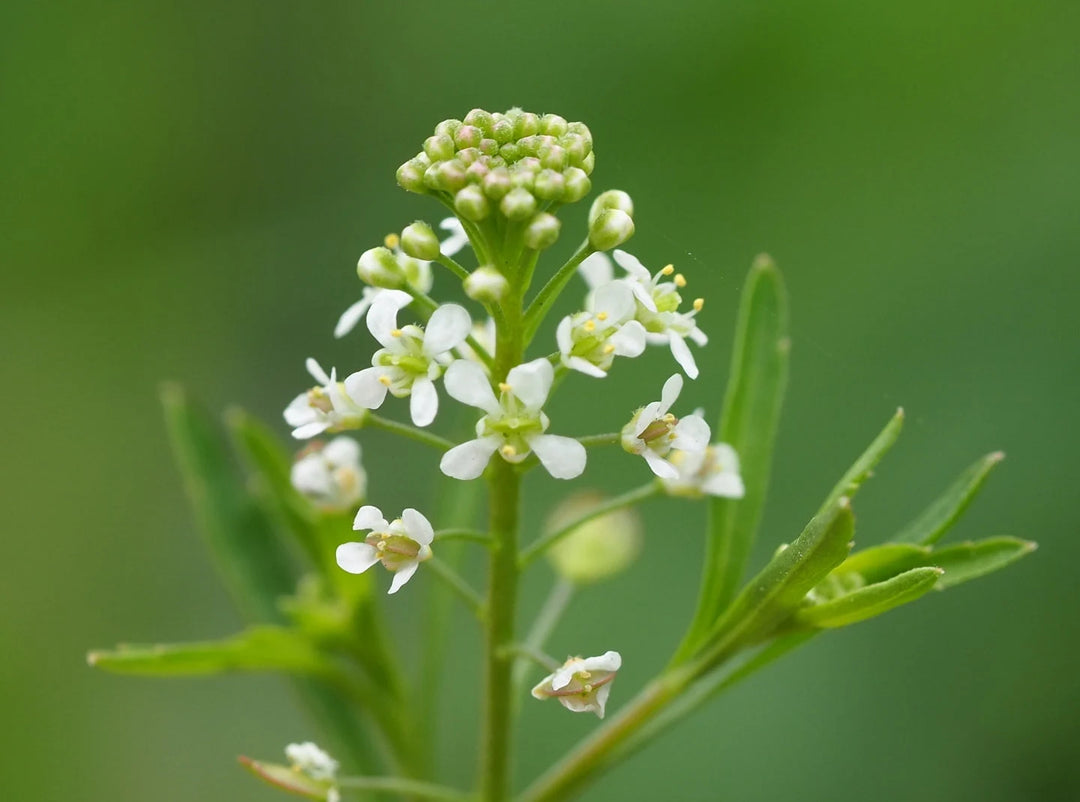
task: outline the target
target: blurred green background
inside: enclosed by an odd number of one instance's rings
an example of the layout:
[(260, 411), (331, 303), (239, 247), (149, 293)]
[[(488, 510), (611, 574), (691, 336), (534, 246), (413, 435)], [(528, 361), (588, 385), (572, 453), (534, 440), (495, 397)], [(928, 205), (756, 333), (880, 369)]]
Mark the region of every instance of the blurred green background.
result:
[[(100, 800), (279, 799), (236, 767), (237, 753), (278, 760), (285, 742), (314, 736), (283, 683), (268, 677), (160, 681), (113, 677), (86, 668), (84, 651), (122, 641), (182, 640), (227, 635), (240, 624), (197, 538), (159, 417), (157, 383), (176, 378), (218, 410), (238, 402), (285, 431), (279, 412), (306, 383), (304, 356), (356, 370), (372, 349), (365, 331), (335, 343), (332, 323), (361, 290), (352, 268), (360, 252), (416, 217), (439, 220), (440, 209), (395, 187), (394, 172), (441, 118), (518, 105), (588, 122), (598, 147), (594, 187), (627, 189), (637, 202), (635, 252), (649, 265), (674, 262), (709, 303), (700, 321), (713, 340), (685, 402), (719, 409), (737, 293), (754, 254), (767, 249), (784, 269), (793, 301), (793, 373), (757, 561), (795, 534), (845, 468), (899, 404), (909, 412), (906, 434), (857, 503), (861, 545), (888, 537), (977, 455), (1002, 447), (1010, 455), (952, 538), (1013, 534), (1041, 541), (1041, 551), (1006, 572), (821, 639), (721, 699), (591, 789), (588, 799), (1070, 800), (1080, 798), (1077, 541), (1075, 420), (1080, 398), (1076, 318), (1080, 248), (1080, 4), (1073, 2), (599, 2), (47, 3), (15, 2), (0, 7), (0, 234), (5, 526), (0, 659), (0, 798)], [(692, 607), (700, 564), (702, 506), (659, 501), (645, 509), (649, 535), (642, 560), (613, 583), (583, 592), (551, 646), (555, 654), (621, 650), (626, 664), (611, 700), (616, 709), (668, 656)], [(583, 377), (569, 382), (551, 411), (554, 431), (575, 434), (611, 429), (674, 370), (660, 350), (617, 370), (600, 392)], [(447, 662), (442, 772), (455, 783), (472, 777), (477, 686), (476, 629), (463, 619)], [(374, 504), (433, 508), (430, 454), (364, 434)], [(523, 783), (596, 724), (557, 706), (525, 703), (517, 778)], [(610, 452), (593, 460), (586, 483), (613, 493), (646, 479), (642, 463)], [(393, 613), (405, 649), (414, 649), (422, 573)], [(535, 476), (528, 507), (534, 522), (566, 487)], [(584, 208), (567, 210), (561, 254), (582, 234)], [(541, 565), (527, 583), (526, 610), (541, 598), (549, 571)]]

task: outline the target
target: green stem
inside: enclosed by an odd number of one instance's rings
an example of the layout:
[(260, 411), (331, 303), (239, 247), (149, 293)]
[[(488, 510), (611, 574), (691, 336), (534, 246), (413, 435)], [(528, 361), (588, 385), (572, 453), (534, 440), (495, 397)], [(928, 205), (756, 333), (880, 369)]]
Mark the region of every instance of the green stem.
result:
[(441, 800), (445, 802), (463, 802), (474, 799), (471, 795), (443, 786), (425, 782), (395, 777), (341, 777), (336, 784), (341, 790), (358, 790), (383, 792), (420, 799)]
[[(430, 318), (431, 314), (438, 308), (439, 304), (429, 296), (408, 286), (405, 290), (417, 301), (419, 311), (424, 319)], [(494, 369), (494, 361), (487, 349), (470, 333), (466, 338), (466, 342), (480, 360), (490, 369)]]
[(441, 451), (445, 451), (452, 448), (455, 444), (446, 439), (422, 429), (395, 421), (370, 413), (364, 417), (364, 425), (384, 430), (416, 441)]
[(658, 494), (661, 488), (658, 482), (654, 481), (598, 505), (561, 528), (541, 536), (522, 551), (518, 561), (520, 566), (524, 568), (547, 549), (581, 525), (593, 519), (618, 509), (636, 504)]
[(539, 666), (550, 672), (556, 671), (560, 666), (559, 662), (539, 649), (526, 643), (515, 643), (503, 648), (503, 654), (510, 657), (516, 657), (528, 659)]
[[(550, 592), (527, 635), (523, 645), (532, 650), (541, 650), (550, 637), (572, 598), (575, 588), (574, 584), (561, 576), (552, 587)], [(520, 704), (528, 666), (520, 661), (515, 664), (513, 672), (514, 699)]]
[(494, 542), (488, 533), (477, 530), (464, 528), (449, 528), (436, 531), (434, 535), (435, 542), (454, 540), (461, 540), (480, 543), (489, 546)]
[(621, 440), (621, 434), (617, 432), (575, 438), (586, 448), (592, 447), (618, 444)]
[(441, 254), (435, 261), (449, 269), (453, 274), (463, 281), (467, 279), (470, 275), (468, 270), (451, 257), (445, 254)]
[(586, 240), (573, 255), (568, 262), (558, 269), (530, 303), (525, 315), (525, 345), (530, 342), (540, 324), (559, 294), (574, 274), (581, 262), (596, 250)]
[(437, 558), (433, 557), (426, 561), (429, 569), (445, 583), (472, 611), (479, 621), (485, 618), (484, 604), (482, 598), (455, 570)]

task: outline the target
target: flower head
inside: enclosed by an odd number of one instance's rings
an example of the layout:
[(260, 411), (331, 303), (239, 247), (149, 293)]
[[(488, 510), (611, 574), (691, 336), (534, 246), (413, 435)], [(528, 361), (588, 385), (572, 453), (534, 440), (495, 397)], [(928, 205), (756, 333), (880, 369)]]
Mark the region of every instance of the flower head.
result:
[(366, 413), (363, 408), (359, 407), (348, 398), (341, 383), (336, 380), (336, 368), (328, 375), (315, 359), (308, 358), (305, 363), (308, 371), (319, 384), (294, 398), (284, 412), (285, 421), (294, 428), (292, 435), (298, 439), (306, 439), (327, 431), (333, 431), (351, 425), (359, 425)]
[(434, 537), (432, 526), (424, 516), (414, 509), (406, 508), (399, 519), (388, 522), (377, 507), (367, 505), (360, 508), (354, 520), (353, 530), (370, 532), (363, 542), (350, 542), (340, 545), (335, 553), (338, 566), (349, 573), (360, 574), (378, 562), (395, 574), (389, 592), (396, 593), (415, 573), (420, 563), (432, 557), (431, 543)]
[(735, 449), (727, 443), (716, 443), (698, 451), (673, 450), (668, 456), (667, 461), (676, 468), (677, 474), (674, 478), (661, 478), (661, 483), (668, 495), (698, 498), (708, 495), (727, 498), (742, 498), (745, 492), (743, 481), (739, 471), (739, 461)]
[(563, 318), (557, 329), (556, 335), (562, 364), (569, 368), (596, 377), (606, 377), (615, 356), (637, 357), (645, 350), (646, 332), (641, 323), (634, 319), (635, 303), (631, 289), (624, 283), (610, 282), (599, 287), (587, 298), (585, 311)]
[(360, 462), (361, 446), (352, 438), (340, 436), (325, 444), (312, 443), (292, 466), (290, 474), (291, 482), (295, 489), (310, 499), (319, 507), (328, 510), (343, 510), (352, 506), (363, 498), (366, 491), (367, 476)]
[(545, 434), (550, 422), (542, 410), (553, 381), (553, 369), (550, 362), (542, 358), (518, 366), (510, 370), (505, 381), (499, 385), (500, 395), (496, 398), (483, 367), (473, 362), (459, 359), (448, 368), (445, 379), (446, 391), (458, 401), (479, 408), (486, 413), (476, 425), (477, 438), (458, 445), (444, 453), (440, 466), (444, 474), (462, 480), (475, 479), (482, 474), (492, 454), (497, 451), (507, 462), (518, 463), (534, 452), (547, 471), (555, 478), (570, 479), (582, 474), (586, 461), (585, 448), (573, 438)]
[(605, 707), (615, 675), (621, 666), (621, 655), (614, 651), (607, 651), (603, 655), (585, 658), (577, 657), (569, 658), (558, 670), (546, 677), (532, 689), (532, 697), (539, 699), (557, 698), (562, 705), (573, 712), (594, 712), (601, 720), (605, 714)]
[(679, 419), (668, 411), (681, 393), (683, 382), (681, 374), (676, 373), (665, 382), (660, 400), (652, 402), (637, 411), (629, 423), (624, 426), (621, 435), (622, 447), (630, 453), (640, 455), (645, 459), (653, 473), (662, 478), (675, 479), (680, 475), (678, 469), (665, 458), (675, 449), (688, 452), (701, 452), (707, 445), (711, 434), (709, 426), (699, 414), (693, 414)]
[(387, 291), (374, 302), (367, 319), (368, 329), (383, 347), (374, 354), (371, 367), (354, 373), (345, 380), (345, 389), (351, 399), (360, 407), (374, 409), (380, 407), (388, 392), (397, 397), (411, 396), (410, 409), (412, 420), (418, 426), (428, 426), (433, 420), (438, 410), (438, 398), (434, 382), (453, 359), (451, 351), (463, 342), (471, 329), (472, 323), (467, 311), (458, 305), (448, 304), (438, 307), (432, 315), (425, 330), (415, 325), (397, 326), (397, 312), (412, 300), (410, 295), (399, 291)]
[(291, 743), (286, 746), (285, 753), (292, 766), (293, 770), (307, 775), (310, 779), (321, 782), (331, 782), (335, 780), (339, 764), (325, 751), (312, 742)]

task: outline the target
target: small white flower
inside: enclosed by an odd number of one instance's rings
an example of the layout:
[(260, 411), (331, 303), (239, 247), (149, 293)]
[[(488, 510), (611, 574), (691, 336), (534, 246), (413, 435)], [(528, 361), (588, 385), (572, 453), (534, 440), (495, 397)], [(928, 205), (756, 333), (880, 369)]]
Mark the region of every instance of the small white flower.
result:
[(451, 351), (464, 341), (472, 326), (471, 318), (463, 307), (453, 304), (442, 305), (435, 310), (424, 330), (414, 324), (398, 328), (396, 320), (398, 311), (412, 300), (410, 295), (399, 291), (385, 291), (373, 305), (367, 319), (368, 329), (383, 347), (374, 354), (371, 367), (354, 373), (345, 379), (345, 389), (351, 399), (362, 408), (377, 409), (382, 405), (388, 392), (398, 398), (410, 396), (410, 416), (417, 426), (427, 426), (434, 420), (438, 407), (438, 397), (434, 382), (453, 359)]
[(745, 489), (740, 473), (738, 456), (734, 448), (727, 443), (716, 443), (700, 451), (685, 451), (673, 450), (666, 459), (678, 470), (675, 478), (662, 478), (661, 483), (669, 495), (699, 498), (706, 495), (738, 499), (744, 497)]
[(607, 651), (603, 655), (585, 658), (575, 657), (568, 659), (558, 670), (546, 677), (532, 689), (532, 697), (539, 699), (557, 698), (562, 705), (573, 712), (594, 712), (600, 719), (604, 718), (606, 702), (610, 694), (611, 684), (621, 666), (621, 655), (614, 651)]
[(360, 463), (361, 447), (355, 440), (342, 436), (331, 440), (328, 444), (313, 443), (292, 466), (290, 476), (292, 484), (297, 491), (311, 499), (320, 508), (328, 510), (341, 510), (351, 507), (363, 498), (366, 491), (367, 475)]
[(709, 426), (700, 415), (694, 414), (679, 419), (669, 412), (681, 392), (683, 381), (681, 374), (676, 373), (665, 382), (660, 401), (652, 402), (636, 412), (629, 423), (622, 428), (621, 439), (623, 448), (630, 453), (642, 455), (655, 475), (663, 479), (678, 479), (679, 470), (665, 458), (675, 449), (687, 452), (699, 452), (704, 450), (708, 444), (711, 432)]
[(355, 574), (363, 573), (378, 561), (395, 575), (388, 593), (396, 593), (415, 573), (420, 563), (432, 557), (431, 545), (434, 535), (432, 526), (424, 516), (414, 509), (406, 508), (399, 519), (388, 523), (378, 508), (367, 505), (360, 508), (354, 520), (353, 529), (359, 531), (370, 530), (370, 534), (361, 542), (350, 542), (340, 545), (336, 551), (336, 563), (345, 571)]
[[(693, 356), (685, 341), (688, 337), (701, 347), (708, 343), (707, 336), (697, 327), (694, 317), (703, 307), (703, 299), (695, 299), (691, 312), (678, 312), (682, 299), (679, 290), (687, 284), (682, 274), (676, 274), (671, 264), (652, 275), (635, 256), (621, 250), (614, 250), (614, 259), (628, 274), (624, 277), (616, 280), (627, 284), (631, 289), (637, 303), (636, 318), (645, 328), (649, 344), (668, 344), (675, 359), (691, 379), (700, 375)], [(578, 267), (587, 283), (594, 291), (613, 279), (614, 271), (610, 258), (604, 253), (593, 253)]]
[(646, 332), (641, 323), (634, 319), (635, 300), (631, 290), (624, 282), (610, 282), (599, 287), (587, 297), (585, 311), (563, 318), (559, 323), (556, 334), (562, 365), (597, 378), (606, 376), (615, 356), (637, 357), (645, 350)]
[(331, 782), (335, 780), (339, 764), (326, 752), (312, 742), (288, 744), (285, 749), (285, 753), (292, 766), (293, 770), (304, 774), (311, 779), (320, 782)]
[(458, 445), (444, 453), (440, 466), (443, 473), (453, 478), (467, 480), (479, 478), (496, 450), (508, 462), (519, 463), (533, 451), (547, 471), (555, 478), (572, 479), (581, 474), (587, 464), (584, 446), (572, 438), (545, 434), (550, 420), (541, 410), (553, 383), (553, 369), (550, 362), (542, 358), (515, 367), (509, 371), (506, 382), (499, 384), (500, 396), (496, 398), (487, 375), (479, 364), (459, 359), (448, 368), (444, 381), (448, 393), (458, 401), (478, 408), (487, 413), (476, 425), (477, 438)]
[(284, 411), (285, 422), (294, 427), (292, 434), (296, 439), (307, 439), (323, 432), (360, 424), (366, 411), (352, 402), (344, 392), (342, 385), (336, 378), (336, 369), (332, 369), (329, 377), (316, 360), (308, 358), (305, 364), (308, 371), (317, 382), (317, 386), (297, 396)]

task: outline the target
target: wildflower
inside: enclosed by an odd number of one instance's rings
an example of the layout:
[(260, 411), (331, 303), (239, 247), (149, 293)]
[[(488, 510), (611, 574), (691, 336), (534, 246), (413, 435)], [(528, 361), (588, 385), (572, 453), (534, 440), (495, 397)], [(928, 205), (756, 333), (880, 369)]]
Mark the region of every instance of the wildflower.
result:
[(600, 287), (587, 298), (586, 311), (562, 318), (556, 333), (562, 365), (597, 378), (606, 376), (615, 356), (637, 357), (644, 351), (646, 342), (646, 329), (634, 318), (635, 304), (631, 290), (623, 283), (611, 282)]
[(585, 658), (577, 657), (570, 658), (558, 670), (546, 677), (532, 689), (532, 697), (539, 699), (557, 698), (562, 705), (573, 712), (594, 712), (600, 719), (604, 718), (606, 702), (610, 693), (612, 683), (621, 665), (621, 655), (614, 651), (607, 651), (603, 655)]
[(735, 499), (742, 498), (745, 492), (744, 484), (740, 472), (738, 455), (733, 447), (725, 443), (716, 443), (698, 451), (673, 450), (668, 457), (668, 462), (676, 468), (677, 476), (670, 478), (661, 478), (661, 483), (668, 495), (698, 498), (708, 495)]
[(433, 421), (438, 409), (438, 398), (434, 382), (453, 359), (451, 351), (465, 340), (473, 324), (466, 309), (454, 304), (442, 305), (434, 311), (425, 330), (413, 324), (398, 328), (396, 320), (398, 311), (411, 300), (411, 295), (398, 291), (388, 291), (373, 304), (367, 319), (368, 329), (383, 347), (373, 355), (372, 367), (356, 372), (345, 379), (345, 389), (352, 400), (363, 408), (375, 409), (381, 406), (388, 392), (399, 398), (410, 396), (410, 416), (417, 426), (427, 426)]
[(635, 412), (630, 422), (623, 427), (621, 435), (622, 447), (630, 453), (640, 455), (645, 459), (653, 473), (663, 479), (678, 479), (679, 470), (665, 458), (674, 449), (689, 452), (699, 452), (704, 450), (709, 442), (710, 432), (709, 426), (699, 414), (693, 414), (678, 420), (669, 410), (680, 394), (683, 384), (682, 376), (676, 372), (665, 383), (662, 390), (661, 400), (652, 402)]
[(458, 360), (449, 367), (444, 381), (448, 393), (457, 400), (487, 412), (476, 425), (477, 438), (458, 445), (444, 454), (439, 466), (444, 474), (460, 480), (475, 479), (482, 474), (492, 454), (496, 451), (508, 462), (519, 463), (533, 451), (547, 471), (555, 478), (572, 479), (581, 474), (586, 464), (585, 448), (573, 438), (545, 434), (550, 421), (541, 408), (546, 400), (553, 381), (553, 369), (550, 362), (541, 358), (510, 369), (505, 382), (499, 384), (500, 395), (497, 399), (482, 366), (470, 361)]
[(333, 782), (336, 778), (336, 774), (340, 764), (313, 742), (289, 743), (285, 749), (286, 756), (292, 765), (293, 770), (304, 774), (313, 780), (320, 782)]
[(308, 371), (319, 384), (315, 387), (299, 395), (289, 404), (284, 413), (285, 421), (294, 428), (292, 435), (298, 439), (306, 439), (324, 432), (359, 424), (366, 413), (364, 409), (355, 405), (344, 392), (341, 383), (336, 380), (336, 369), (332, 369), (329, 377), (315, 359), (308, 358), (305, 363)]
[(361, 447), (354, 439), (342, 436), (334, 439), (324, 445), (315, 443), (293, 464), (290, 475), (292, 485), (301, 493), (309, 498), (319, 507), (328, 510), (341, 510), (351, 507), (365, 496), (367, 476), (360, 462)]
[(434, 535), (432, 526), (424, 516), (414, 509), (406, 508), (399, 519), (387, 522), (378, 508), (366, 505), (360, 508), (354, 520), (353, 529), (359, 531), (370, 530), (370, 534), (361, 542), (350, 542), (340, 545), (336, 551), (336, 563), (345, 571), (355, 574), (363, 573), (378, 561), (395, 575), (388, 593), (396, 593), (415, 573), (420, 563), (432, 557), (431, 545)]

